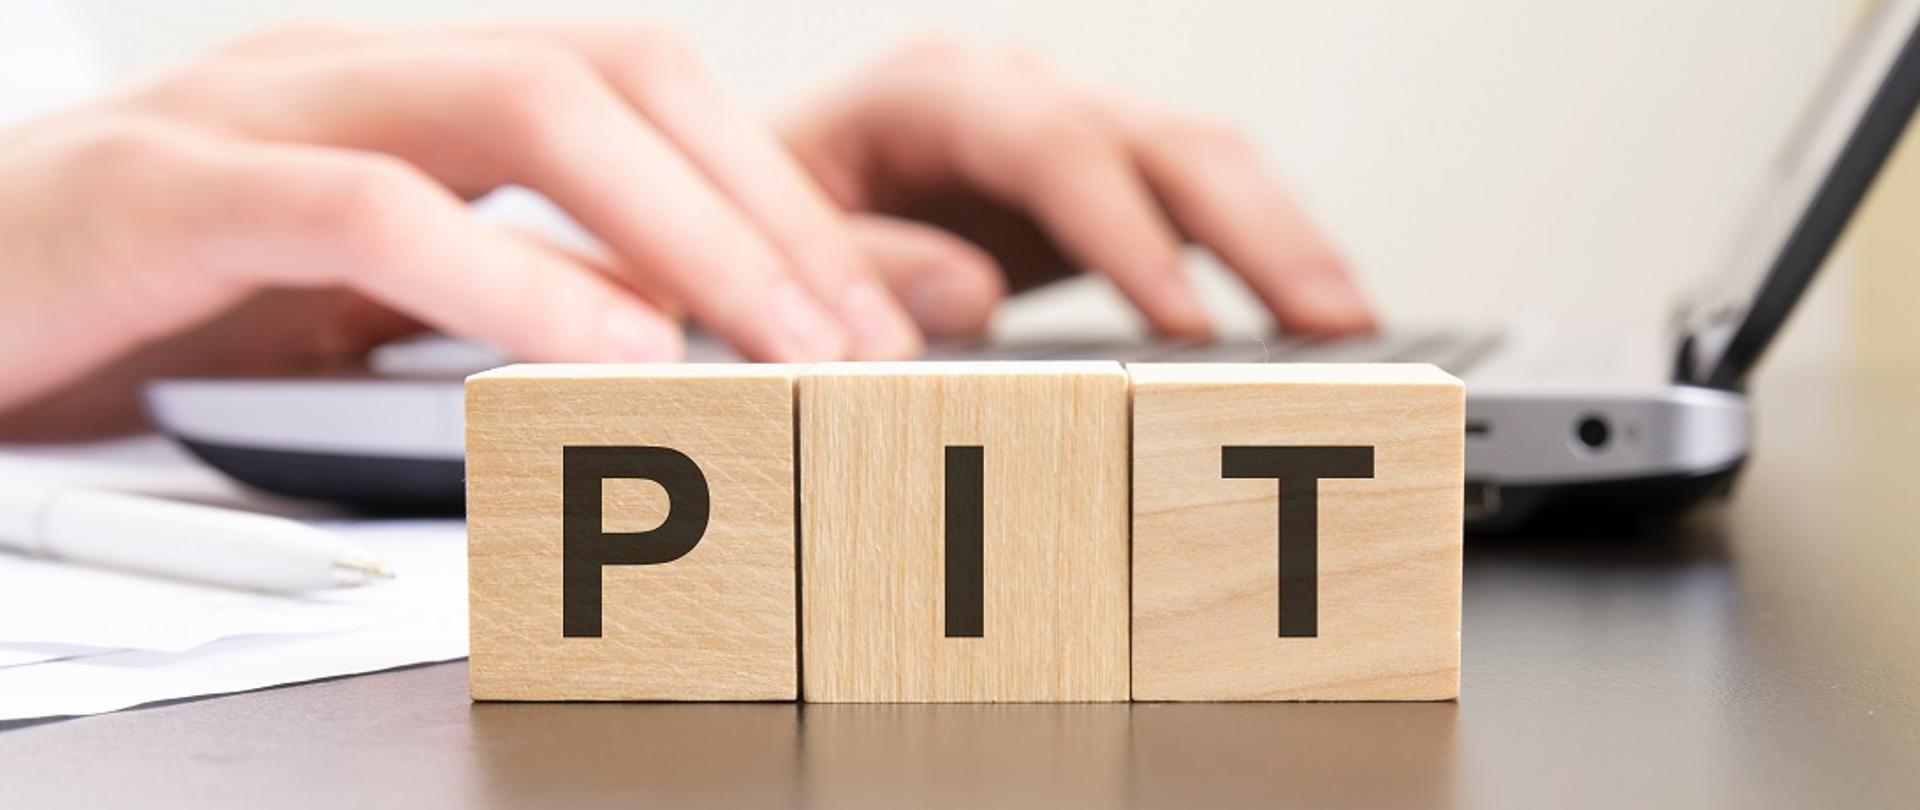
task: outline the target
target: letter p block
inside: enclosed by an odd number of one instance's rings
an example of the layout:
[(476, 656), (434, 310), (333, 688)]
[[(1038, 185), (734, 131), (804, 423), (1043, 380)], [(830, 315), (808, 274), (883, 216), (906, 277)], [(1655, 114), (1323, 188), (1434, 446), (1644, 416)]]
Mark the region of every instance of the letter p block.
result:
[(1460, 381), (1429, 365), (1142, 364), (1128, 366), (1133, 388), (1133, 550), (1132, 675), (1135, 700), (1436, 700), (1457, 698), (1461, 604), (1464, 402)]
[(518, 365), (473, 376), (466, 385), (470, 608), (470, 684), (475, 700), (793, 700), (798, 690), (794, 462), (794, 369), (783, 365)]

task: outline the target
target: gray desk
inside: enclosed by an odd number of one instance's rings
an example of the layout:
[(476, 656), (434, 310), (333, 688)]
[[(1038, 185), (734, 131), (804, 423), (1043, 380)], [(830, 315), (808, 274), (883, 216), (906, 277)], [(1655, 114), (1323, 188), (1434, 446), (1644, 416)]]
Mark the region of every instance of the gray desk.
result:
[(1920, 384), (1862, 380), (1833, 385), (1803, 378), (1775, 380), (1762, 394), (1760, 453), (1734, 505), (1658, 530), (1580, 529), (1468, 545), (1464, 694), (1457, 704), (1080, 705), (1076, 706), (470, 705), (463, 664), (434, 666), (0, 731), (0, 806), (289, 807), (724, 806), (1241, 805), (1376, 806), (1920, 806), (1920, 476)]

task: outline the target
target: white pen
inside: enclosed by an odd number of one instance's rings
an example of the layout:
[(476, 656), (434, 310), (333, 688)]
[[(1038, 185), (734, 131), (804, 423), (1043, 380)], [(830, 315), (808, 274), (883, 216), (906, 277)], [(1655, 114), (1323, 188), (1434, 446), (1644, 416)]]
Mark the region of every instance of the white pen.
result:
[(32, 481), (10, 475), (0, 479), (0, 548), (78, 563), (257, 590), (296, 591), (363, 585), (392, 576), (388, 568), (376, 557), (319, 528), (285, 518), (138, 495)]

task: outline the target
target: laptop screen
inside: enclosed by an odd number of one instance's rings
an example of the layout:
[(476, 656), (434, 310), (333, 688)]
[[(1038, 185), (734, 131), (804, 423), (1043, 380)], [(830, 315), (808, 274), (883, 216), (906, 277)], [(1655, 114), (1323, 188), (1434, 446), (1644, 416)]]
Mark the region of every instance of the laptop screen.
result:
[(1853, 33), (1775, 164), (1722, 273), (1679, 313), (1682, 344), (1676, 372), (1677, 382), (1727, 389), (1738, 389), (1806, 290), (1901, 135), (1920, 100), (1920, 0), (1889, 0), (1879, 4)]

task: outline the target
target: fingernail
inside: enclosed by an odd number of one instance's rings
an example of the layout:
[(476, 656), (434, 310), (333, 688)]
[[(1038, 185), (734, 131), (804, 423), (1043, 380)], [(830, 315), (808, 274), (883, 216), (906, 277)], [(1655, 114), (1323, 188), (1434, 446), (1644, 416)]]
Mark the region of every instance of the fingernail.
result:
[(777, 359), (791, 361), (827, 360), (841, 359), (846, 356), (846, 338), (841, 328), (804, 289), (791, 279), (777, 282), (769, 297), (778, 344), (773, 349)]
[(862, 278), (851, 282), (841, 294), (839, 312), (852, 338), (857, 358), (879, 360), (911, 358), (918, 355), (922, 347), (919, 333), (898, 302), (876, 281)]
[(599, 331), (600, 357), (610, 362), (663, 362), (677, 360), (683, 351), (684, 338), (678, 326), (665, 318), (635, 307), (622, 305), (610, 307), (603, 316)]
[(988, 293), (976, 289), (977, 285), (960, 273), (948, 272), (925, 272), (909, 282), (903, 297), (904, 303), (916, 321), (930, 334), (946, 336), (971, 336), (984, 332), (991, 314), (992, 302)]
[(1179, 276), (1182, 283), (1167, 285), (1163, 292), (1162, 322), (1160, 331), (1169, 337), (1184, 339), (1205, 340), (1213, 337), (1213, 327), (1205, 306), (1191, 283), (1187, 283), (1184, 276)]
[(1360, 292), (1346, 279), (1330, 276), (1309, 278), (1301, 285), (1300, 296), (1305, 310), (1309, 311), (1314, 319), (1339, 331), (1360, 331), (1373, 328), (1373, 316)]

